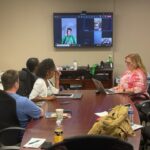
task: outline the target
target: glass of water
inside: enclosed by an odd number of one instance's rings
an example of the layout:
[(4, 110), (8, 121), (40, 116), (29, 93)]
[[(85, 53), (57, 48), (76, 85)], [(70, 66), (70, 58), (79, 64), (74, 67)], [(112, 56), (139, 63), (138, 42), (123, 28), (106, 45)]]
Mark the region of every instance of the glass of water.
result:
[(64, 109), (59, 109), (61, 108), (57, 109), (56, 110), (56, 114), (57, 120), (61, 121), (61, 123), (63, 119), (63, 115)]

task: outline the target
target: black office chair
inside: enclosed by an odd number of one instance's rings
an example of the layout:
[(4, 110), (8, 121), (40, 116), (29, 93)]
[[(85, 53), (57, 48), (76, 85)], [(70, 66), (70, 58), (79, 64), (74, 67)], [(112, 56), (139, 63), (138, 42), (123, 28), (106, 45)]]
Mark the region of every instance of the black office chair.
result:
[[(131, 100), (133, 101), (138, 111), (141, 123), (142, 124), (143, 122), (147, 123), (148, 121), (147, 112), (149, 111), (150, 107), (150, 102), (149, 104), (150, 98), (147, 94), (136, 93), (138, 94), (136, 94), (130, 95)], [(150, 95), (150, 85), (148, 85), (147, 93)]]
[(102, 150), (133, 150), (133, 146), (130, 144), (126, 142), (113, 137), (107, 136), (88, 135), (87, 135), (83, 136), (79, 136), (73, 137), (66, 139), (64, 139), (64, 141), (53, 145), (53, 146), (48, 149), (50, 150), (97, 150), (95, 149)]
[(149, 141), (150, 139), (150, 125), (149, 127), (150, 119), (150, 100), (145, 100), (147, 101), (144, 101), (138, 104), (138, 109), (139, 115), (141, 122), (142, 123), (146, 126), (142, 129), (142, 136), (143, 138), (141, 142), (141, 149), (143, 150), (147, 150), (149, 145), (150, 145)]
[(21, 147), (17, 146), (21, 141), (21, 131), (25, 129), (21, 128), (20, 127), (16, 112), (16, 103), (14, 99), (6, 93), (5, 92), (0, 90), (0, 148), (1, 150), (8, 149), (21, 149), (19, 148)]
[[(141, 102), (146, 101), (146, 100), (150, 100), (150, 96), (149, 95), (150, 95), (150, 85), (148, 84), (148, 89), (147, 89), (147, 92), (148, 94), (145, 94), (145, 93), (135, 93), (135, 94), (131, 94), (131, 95), (129, 95), (131, 99), (134, 103), (138, 110), (138, 104), (141, 104)], [(148, 94), (149, 94), (149, 95)]]

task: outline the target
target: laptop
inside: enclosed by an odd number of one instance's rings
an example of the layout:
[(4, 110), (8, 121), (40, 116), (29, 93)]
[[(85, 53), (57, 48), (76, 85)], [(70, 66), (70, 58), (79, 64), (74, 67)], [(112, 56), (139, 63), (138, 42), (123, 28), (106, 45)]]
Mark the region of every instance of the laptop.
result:
[(112, 89), (105, 89), (102, 83), (100, 83), (102, 82), (93, 78), (92, 79), (96, 87), (97, 91), (98, 92), (104, 94), (116, 94), (114, 90)]
[(92, 79), (97, 89), (97, 92), (105, 94), (126, 94), (131, 95), (134, 93), (130, 92), (118, 92), (113, 89), (114, 88), (106, 89), (105, 89), (102, 83), (100, 83), (102, 82), (93, 78)]
[(82, 97), (82, 93), (58, 93), (60, 94), (55, 94), (53, 95), (57, 97), (55, 98), (64, 98), (77, 99), (81, 99)]

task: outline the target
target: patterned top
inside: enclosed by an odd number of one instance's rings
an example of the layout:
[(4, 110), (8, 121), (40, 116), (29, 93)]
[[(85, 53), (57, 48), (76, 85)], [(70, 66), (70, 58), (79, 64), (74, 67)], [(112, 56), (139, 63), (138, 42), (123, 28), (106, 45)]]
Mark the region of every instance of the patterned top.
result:
[(129, 70), (125, 72), (123, 76), (121, 77), (120, 82), (120, 86), (124, 89), (128, 89), (133, 90), (134, 93), (143, 93), (147, 94), (147, 90), (148, 86), (147, 82), (147, 78), (143, 71), (142, 70), (138, 68), (138, 69), (135, 70), (131, 72), (130, 70), (129, 72)]

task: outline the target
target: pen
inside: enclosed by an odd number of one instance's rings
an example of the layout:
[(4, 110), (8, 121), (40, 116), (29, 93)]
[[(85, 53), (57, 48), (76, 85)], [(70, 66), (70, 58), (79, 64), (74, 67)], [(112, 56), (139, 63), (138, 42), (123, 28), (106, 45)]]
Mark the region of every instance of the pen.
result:
[(39, 142), (41, 140), (38, 140), (34, 141), (29, 143), (29, 144), (33, 144)]

